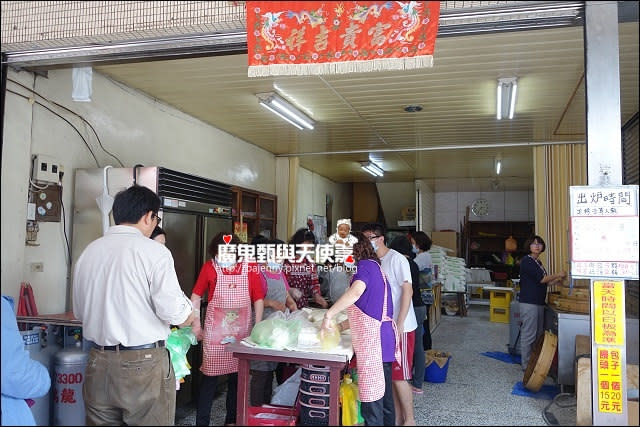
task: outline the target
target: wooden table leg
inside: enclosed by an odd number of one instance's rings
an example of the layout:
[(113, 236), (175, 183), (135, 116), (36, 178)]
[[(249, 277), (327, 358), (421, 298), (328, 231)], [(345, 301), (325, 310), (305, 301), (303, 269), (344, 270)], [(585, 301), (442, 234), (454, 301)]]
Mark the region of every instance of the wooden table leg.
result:
[(460, 313), (461, 317), (466, 317), (467, 313), (466, 306), (464, 299), (464, 294), (462, 293), (458, 293), (458, 302), (460, 309)]
[(339, 414), (340, 416), (339, 407), (339, 394), (340, 376), (341, 368), (337, 366), (330, 366), (330, 386), (329, 409), (329, 426), (340, 426)]
[(247, 410), (249, 399), (249, 360), (239, 356), (238, 380), (237, 395), (237, 405), (236, 424), (245, 426), (248, 425), (248, 408)]

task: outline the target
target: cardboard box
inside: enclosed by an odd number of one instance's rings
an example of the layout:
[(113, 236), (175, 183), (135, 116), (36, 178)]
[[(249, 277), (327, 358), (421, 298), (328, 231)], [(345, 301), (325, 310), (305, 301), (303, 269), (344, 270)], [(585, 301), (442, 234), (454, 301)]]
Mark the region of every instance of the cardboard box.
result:
[(401, 209), (401, 219), (404, 220), (415, 220), (416, 214), (416, 208), (414, 207), (405, 207)]
[(458, 256), (458, 233), (454, 231), (433, 231), (429, 233), (433, 244), (448, 249), (447, 254), (449, 256)]

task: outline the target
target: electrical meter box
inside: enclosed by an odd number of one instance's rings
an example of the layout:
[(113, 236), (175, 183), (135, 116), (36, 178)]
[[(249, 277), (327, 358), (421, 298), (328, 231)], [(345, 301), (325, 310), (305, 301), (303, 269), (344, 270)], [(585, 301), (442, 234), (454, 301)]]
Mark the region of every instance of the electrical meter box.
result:
[(33, 193), (33, 198), (35, 206), (35, 220), (45, 222), (61, 222), (61, 191), (62, 187), (58, 185), (48, 185), (48, 187), (41, 190), (35, 190)]
[(42, 182), (57, 184), (59, 181), (59, 173), (62, 167), (56, 159), (50, 156), (41, 154), (34, 155), (33, 164), (33, 180), (42, 183)]

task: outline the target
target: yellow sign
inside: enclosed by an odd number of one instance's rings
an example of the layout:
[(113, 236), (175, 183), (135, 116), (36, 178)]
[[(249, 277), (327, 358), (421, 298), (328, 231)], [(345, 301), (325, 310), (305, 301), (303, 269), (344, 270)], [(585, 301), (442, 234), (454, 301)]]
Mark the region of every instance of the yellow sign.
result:
[(597, 347), (598, 398), (598, 408), (600, 412), (604, 412), (622, 414), (623, 410), (622, 391), (623, 393), (622, 376), (621, 351), (619, 349), (607, 347)]
[(624, 282), (620, 281), (593, 281), (594, 318), (595, 338), (596, 344), (621, 346), (624, 345), (623, 329), (625, 324), (624, 311), (624, 301), (623, 297), (624, 287)]

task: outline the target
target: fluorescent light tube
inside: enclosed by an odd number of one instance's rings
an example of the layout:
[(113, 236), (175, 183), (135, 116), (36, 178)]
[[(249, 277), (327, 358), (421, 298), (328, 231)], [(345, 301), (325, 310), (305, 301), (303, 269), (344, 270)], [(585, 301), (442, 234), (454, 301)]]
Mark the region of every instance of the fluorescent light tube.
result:
[(497, 88), (497, 103), (496, 101), (497, 109), (497, 119), (500, 120), (502, 119), (502, 84), (503, 83), (499, 82)]
[(282, 102), (278, 99), (274, 97), (271, 101), (271, 106), (289, 117), (296, 122), (300, 124), (308, 129), (313, 130), (314, 128), (313, 124), (311, 123), (294, 110), (288, 105)]
[(293, 125), (297, 128), (301, 130), (304, 128), (295, 122), (270, 106), (266, 103), (261, 101), (260, 104), (261, 105), (288, 122)]
[(501, 160), (497, 160), (496, 163), (496, 174), (498, 174), (499, 175), (501, 171)]
[(496, 116), (498, 120), (505, 118), (513, 119), (515, 112), (515, 106), (517, 90), (517, 77), (510, 77), (506, 78), (502, 78), (498, 79), (496, 98)]
[(365, 162), (361, 162), (361, 167), (366, 171), (372, 175), (378, 177), (382, 177), (384, 174), (384, 170), (372, 162), (371, 161), (367, 161)]
[(304, 128), (312, 130), (314, 129), (315, 122), (294, 106), (274, 92), (268, 92), (266, 93), (260, 93), (256, 94), (260, 104), (272, 112), (296, 127), (301, 130)]
[(372, 169), (368, 166), (366, 165), (362, 165), (364, 166), (361, 166), (364, 170), (375, 177), (379, 176), (383, 176), (381, 175), (379, 175), (376, 171)]
[(517, 81), (514, 80), (512, 84), (511, 91), (510, 105), (509, 112), (509, 119), (512, 119), (514, 115), (515, 110), (515, 106), (517, 87)]

